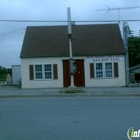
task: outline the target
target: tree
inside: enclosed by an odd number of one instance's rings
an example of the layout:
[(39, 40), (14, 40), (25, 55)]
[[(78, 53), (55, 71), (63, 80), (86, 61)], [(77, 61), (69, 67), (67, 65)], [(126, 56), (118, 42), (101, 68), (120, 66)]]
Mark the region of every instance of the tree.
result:
[(128, 44), (129, 58), (129, 67), (130, 67), (140, 64), (140, 37), (136, 37), (132, 36), (128, 38)]
[(5, 81), (6, 79), (7, 73), (7, 69), (1, 66), (0, 67), (0, 81)]

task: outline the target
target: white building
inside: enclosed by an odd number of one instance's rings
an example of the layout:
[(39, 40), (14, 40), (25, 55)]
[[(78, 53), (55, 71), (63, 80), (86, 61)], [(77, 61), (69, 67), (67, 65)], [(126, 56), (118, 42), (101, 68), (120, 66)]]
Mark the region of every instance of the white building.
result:
[[(120, 32), (119, 25), (117, 24), (103, 24), (101, 25), (75, 25), (71, 28), (73, 29), (72, 34), (73, 40), (72, 44), (73, 54), (73, 58), (75, 61), (75, 67), (74, 82), (75, 86), (86, 87), (114, 86), (126, 86), (125, 75), (125, 61), (124, 57), (125, 53), (124, 47)], [(69, 50), (67, 30), (67, 26), (45, 26), (43, 27), (27, 27), (25, 36), (21, 52), (21, 70), (22, 84), (22, 88), (45, 88), (62, 87), (66, 87), (70, 86), (69, 61)]]
[(16, 85), (20, 84), (21, 76), (21, 66), (19, 65), (12, 65), (12, 85)]

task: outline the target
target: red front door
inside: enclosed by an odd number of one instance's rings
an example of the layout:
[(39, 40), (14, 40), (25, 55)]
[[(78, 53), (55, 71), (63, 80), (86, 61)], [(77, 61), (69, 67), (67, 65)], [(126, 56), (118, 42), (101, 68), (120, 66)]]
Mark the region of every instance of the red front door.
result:
[[(74, 85), (78, 87), (85, 86), (85, 81), (84, 66), (84, 60), (75, 60), (75, 64), (76, 68), (74, 75)], [(70, 86), (70, 81), (69, 66), (69, 60), (63, 60), (63, 81), (64, 87), (66, 87)]]

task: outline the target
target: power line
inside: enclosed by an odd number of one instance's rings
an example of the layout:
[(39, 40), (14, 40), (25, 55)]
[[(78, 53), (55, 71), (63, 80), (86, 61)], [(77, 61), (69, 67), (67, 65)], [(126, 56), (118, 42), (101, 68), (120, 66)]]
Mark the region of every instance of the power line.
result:
[[(71, 21), (61, 20), (0, 20), (0, 22), (69, 22)], [(118, 22), (118, 20), (86, 20), (88, 21), (84, 20), (74, 20), (70, 22)], [(124, 22), (124, 21), (133, 22), (140, 21), (140, 19), (132, 20), (129, 19), (125, 20), (121, 20), (123, 19), (119, 20), (119, 21)]]
[(140, 34), (139, 32), (131, 32), (131, 34)]
[(1, 46), (0, 44), (0, 48), (5, 47), (3, 48), (15, 47), (21, 47), (23, 45), (10, 45), (12, 46), (8, 45), (5, 45)]
[(131, 30), (132, 34), (133, 32), (136, 33), (140, 33), (140, 31), (135, 31)]
[(0, 34), (0, 36), (3, 35), (15, 32), (19, 31), (24, 29), (25, 31), (25, 28), (21, 28), (21, 29), (14, 30), (9, 32), (3, 33)]
[(140, 34), (130, 34), (136, 36), (140, 36)]

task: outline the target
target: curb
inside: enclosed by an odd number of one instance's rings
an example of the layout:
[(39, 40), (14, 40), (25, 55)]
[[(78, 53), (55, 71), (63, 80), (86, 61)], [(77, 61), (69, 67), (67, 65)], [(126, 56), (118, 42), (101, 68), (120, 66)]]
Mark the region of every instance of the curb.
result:
[(89, 94), (82, 93), (84, 94), (80, 93), (81, 94), (75, 93), (71, 94), (67, 93), (63, 94), (59, 93), (61, 94), (52, 94), (54, 95), (48, 94), (38, 94), (34, 95), (36, 94), (32, 94), (26, 95), (28, 94), (18, 95), (0, 95), (0, 99), (11, 98), (48, 98), (46, 97), (51, 98), (63, 98), (76, 97), (80, 97), (78, 98), (83, 97), (113, 97), (111, 98), (116, 97), (140, 97), (140, 94), (136, 93), (124, 94), (100, 94), (102, 93), (98, 94), (88, 93)]

